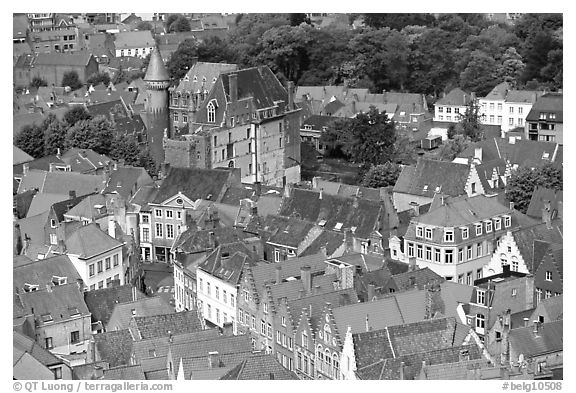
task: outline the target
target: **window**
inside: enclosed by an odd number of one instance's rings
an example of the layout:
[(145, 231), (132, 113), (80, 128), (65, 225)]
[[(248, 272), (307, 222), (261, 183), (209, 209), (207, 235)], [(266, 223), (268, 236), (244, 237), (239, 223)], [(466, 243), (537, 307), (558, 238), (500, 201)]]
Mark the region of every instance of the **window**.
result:
[(469, 235), (469, 232), (467, 227), (462, 227), (464, 228), (461, 228), (462, 235), (462, 239), (468, 239)]
[(486, 232), (488, 233), (492, 232), (492, 222), (493, 221), (489, 220), (485, 222), (486, 224)]
[(490, 103), (490, 104), (489, 108), (490, 106), (490, 110), (494, 110), (494, 103)]
[(160, 209), (155, 209), (155, 217), (160, 218), (162, 217), (162, 210)]
[(441, 263), (441, 252), (439, 248), (435, 248), (434, 251), (434, 261), (439, 263), (440, 261)]
[(235, 296), (232, 294), (230, 294), (230, 305), (233, 307), (235, 307)]
[(520, 118), (517, 119), (518, 126), (523, 126), (524, 119)]
[(142, 217), (142, 223), (147, 224), (149, 223), (149, 215), (145, 214), (143, 214)]
[(274, 261), (276, 262), (280, 262), (280, 250), (276, 248), (274, 251)]
[(281, 344), (281, 335), (280, 331), (276, 331), (276, 342), (279, 344)]
[(148, 242), (150, 241), (149, 234), (149, 229), (147, 228), (142, 228), (142, 241), (144, 242)]
[(518, 265), (518, 260), (516, 256), (513, 256), (512, 259), (512, 265), (511, 270), (514, 271), (518, 271), (519, 263)]
[(459, 248), (458, 253), (458, 262), (463, 262), (464, 258), (464, 252), (463, 248)]
[(219, 300), (219, 287), (217, 286), (215, 286), (215, 298)]
[(79, 342), (80, 340), (80, 338), (79, 331), (72, 331), (70, 335), (70, 340), (72, 344), (75, 344)]
[(512, 288), (511, 295), (513, 297), (515, 297), (517, 294), (517, 288)]
[(103, 281), (99, 281), (98, 284), (98, 289), (102, 289), (104, 286), (104, 281), (102, 280)]
[(476, 236), (478, 236), (482, 235), (482, 225), (481, 223), (477, 223), (476, 225), (475, 223), (475, 232)]
[(62, 367), (56, 367), (58, 368), (54, 368), (53, 371), (55, 380), (59, 380), (62, 379)]
[(173, 120), (176, 122), (180, 121), (179, 120), (179, 114), (176, 112), (174, 112), (173, 115)]
[(423, 246), (420, 244), (418, 244), (417, 247), (417, 258), (419, 259), (423, 259)]
[(263, 311), (266, 315), (268, 312), (268, 305), (269, 304), (265, 303), (263, 305)]
[(459, 284), (463, 284), (464, 282), (464, 276), (465, 275), (462, 274), (458, 275), (458, 282)]
[(210, 320), (212, 315), (211, 312), (211, 306), (209, 303), (207, 306), (207, 311), (208, 317)]
[(426, 248), (426, 252), (425, 257), (426, 261), (431, 261), (432, 259), (432, 247), (428, 246)]
[(216, 309), (216, 321), (219, 325), (220, 321), (220, 311), (217, 307)]
[(546, 281), (552, 281), (552, 272), (550, 271), (546, 271), (545, 276)]
[(504, 216), (504, 224), (505, 228), (507, 228), (511, 226), (511, 217), (509, 216)]
[(494, 221), (494, 230), (496, 230), (496, 231), (501, 229), (501, 219), (499, 218), (495, 218)]
[(545, 299), (548, 299), (552, 297), (552, 292), (550, 290), (546, 290), (545, 293)]
[(513, 118), (509, 118), (509, 126), (513, 126), (514, 124), (514, 120)]
[(477, 243), (476, 248), (476, 255), (477, 257), (481, 257), (482, 255), (482, 243)]
[(159, 238), (163, 238), (163, 227), (161, 223), (156, 223), (155, 226), (155, 237)]
[(472, 249), (472, 245), (468, 245), (467, 248), (467, 260), (471, 260), (473, 258)]
[(52, 233), (50, 235), (50, 244), (52, 245), (56, 245), (58, 243), (57, 239), (57, 235)]
[(414, 255), (414, 244), (412, 243), (408, 243), (408, 255), (409, 257), (413, 257)]
[(444, 232), (444, 241), (447, 242), (453, 242), (454, 240), (454, 232), (453, 228), (446, 228)]
[(417, 226), (416, 231), (416, 237), (421, 238), (423, 237), (423, 230), (424, 228), (420, 226)]
[(514, 107), (509, 107), (509, 112), (510, 114), (514, 114)]
[(471, 184), (471, 192), (472, 194), (476, 193), (476, 183), (474, 182), (472, 183)]
[(466, 284), (468, 285), (472, 285), (472, 273), (471, 271), (466, 273)]
[(223, 292), (222, 296), (224, 304), (227, 304), (227, 291), (225, 290), (221, 291)]
[(447, 107), (446, 109), (446, 113), (451, 113), (451, 109), (453, 108)]
[(482, 269), (477, 269), (476, 274), (476, 278), (477, 280), (482, 278)]
[(172, 224), (166, 224), (166, 238), (169, 239), (173, 239), (174, 237), (174, 225)]
[(476, 326), (477, 328), (484, 329), (485, 327), (485, 318), (483, 314), (476, 314)]
[(306, 333), (307, 332), (302, 332), (301, 339), (302, 343), (302, 347), (306, 349), (308, 349), (308, 337)]
[(495, 119), (495, 116), (494, 115), (490, 115), (489, 118), (490, 120), (489, 121), (490, 123), (494, 123)]
[(211, 123), (215, 122), (215, 108), (214, 103), (212, 100), (207, 106), (207, 114), (208, 122), (212, 122)]
[(273, 335), (272, 329), (272, 325), (269, 323), (267, 323), (267, 337), (271, 339), (272, 339)]
[(57, 227), (56, 222), (56, 220), (52, 219), (51, 218), (50, 223), (51, 228), (55, 228)]
[(538, 288), (536, 288), (536, 303), (538, 304), (542, 299), (542, 289)]
[(477, 304), (485, 305), (485, 291), (483, 290), (477, 289)]
[(172, 219), (173, 217), (173, 211), (171, 210), (167, 210), (166, 213), (166, 218)]
[(498, 116), (497, 119), (497, 124), (502, 124), (502, 116)]
[(51, 337), (46, 337), (45, 340), (45, 348), (48, 349), (53, 349), (53, 338)]
[(432, 229), (430, 228), (426, 228), (425, 231), (425, 237), (426, 239), (431, 240), (432, 238)]
[(264, 320), (261, 320), (261, 332), (260, 330), (261, 335), (265, 336), (266, 334), (266, 324)]
[(453, 262), (453, 251), (452, 249), (449, 249), (445, 250), (445, 263), (450, 264), (454, 263)]
[(498, 111), (502, 111), (502, 103), (498, 103), (497, 105), (497, 109)]
[(100, 273), (103, 271), (103, 264), (102, 260), (101, 260), (97, 262), (97, 272)]
[(254, 315), (252, 315), (251, 318), (251, 328), (254, 330), (256, 330), (256, 319)]
[(439, 113), (443, 113), (443, 109), (445, 108), (442, 107), (438, 107), (438, 111)]
[(520, 107), (518, 109), (518, 114), (522, 114), (523, 113), (523, 109), (524, 108)]

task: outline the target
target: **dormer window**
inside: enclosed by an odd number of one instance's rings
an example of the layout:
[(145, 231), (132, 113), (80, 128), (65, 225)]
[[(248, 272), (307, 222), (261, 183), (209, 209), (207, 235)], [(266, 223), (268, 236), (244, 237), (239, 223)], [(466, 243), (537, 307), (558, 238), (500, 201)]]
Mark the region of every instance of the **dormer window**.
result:
[(52, 283), (57, 286), (62, 285), (68, 284), (67, 283), (67, 277), (52, 276)]
[(25, 283), (24, 287), (24, 291), (27, 292), (33, 292), (38, 290), (39, 288), (39, 286), (37, 285)]
[(43, 323), (48, 323), (53, 322), (53, 318), (52, 318), (51, 314), (47, 313), (49, 314), (45, 314), (41, 315), (41, 319)]
[(486, 227), (486, 233), (488, 233), (492, 232), (492, 222), (491, 220), (487, 220), (485, 221)]
[(501, 219), (499, 218), (495, 218), (494, 221), (494, 229), (497, 231), (501, 229)]
[(478, 304), (485, 305), (485, 291), (483, 290), (478, 289), (476, 295), (477, 293), (477, 299), (476, 303)]
[(433, 235), (432, 234), (432, 229), (430, 228), (425, 228), (425, 238), (429, 240), (431, 240)]
[(462, 238), (463, 240), (468, 239), (469, 235), (469, 232), (468, 227), (463, 227), (461, 228), (461, 232)]
[(476, 224), (475, 225), (475, 232), (476, 236), (478, 236), (482, 235), (482, 223), (478, 223)]
[(452, 228), (445, 228), (444, 233), (444, 242), (454, 242), (454, 229)]
[(424, 185), (423, 190), (423, 192), (427, 192), (428, 190), (428, 185)]
[(505, 228), (507, 228), (511, 226), (511, 217), (509, 215), (505, 215), (504, 218), (504, 224)]
[(209, 102), (207, 106), (207, 121), (213, 123), (215, 122), (215, 113), (216, 109), (215, 100), (213, 100)]
[(423, 234), (424, 228), (420, 226), (417, 226), (416, 231), (416, 237), (421, 238), (423, 237)]
[(56, 226), (56, 220), (52, 219), (51, 218), (50, 223), (51, 228), (56, 228), (57, 224)]

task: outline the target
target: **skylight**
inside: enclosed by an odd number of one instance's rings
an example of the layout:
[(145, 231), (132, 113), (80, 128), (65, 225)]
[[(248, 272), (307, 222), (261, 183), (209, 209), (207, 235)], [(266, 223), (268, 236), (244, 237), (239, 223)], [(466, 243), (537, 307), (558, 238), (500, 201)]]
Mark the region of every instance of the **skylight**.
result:
[(334, 229), (339, 231), (339, 229), (340, 231), (343, 225), (343, 223), (337, 223), (334, 228)]
[(320, 220), (318, 224), (319, 226), (324, 227), (326, 223), (326, 220), (322, 219), (324, 220)]

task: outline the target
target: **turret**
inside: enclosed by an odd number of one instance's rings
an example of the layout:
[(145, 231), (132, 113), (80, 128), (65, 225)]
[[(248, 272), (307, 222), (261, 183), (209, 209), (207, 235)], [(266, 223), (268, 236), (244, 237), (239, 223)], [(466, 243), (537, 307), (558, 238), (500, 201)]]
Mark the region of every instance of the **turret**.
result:
[(167, 111), (168, 107), (168, 89), (170, 82), (169, 74), (156, 47), (151, 53), (150, 60), (144, 79), (146, 83), (147, 96), (146, 105), (146, 112), (151, 113), (159, 113)]

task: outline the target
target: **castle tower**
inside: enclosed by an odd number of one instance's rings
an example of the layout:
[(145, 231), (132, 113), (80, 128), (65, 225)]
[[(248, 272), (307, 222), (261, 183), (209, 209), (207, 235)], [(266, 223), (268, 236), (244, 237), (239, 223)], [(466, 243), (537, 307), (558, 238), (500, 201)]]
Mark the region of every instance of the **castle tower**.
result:
[(147, 113), (155, 114), (168, 111), (168, 99), (169, 75), (157, 48), (154, 48), (151, 54), (150, 60), (144, 79), (146, 83), (147, 98), (145, 108)]

